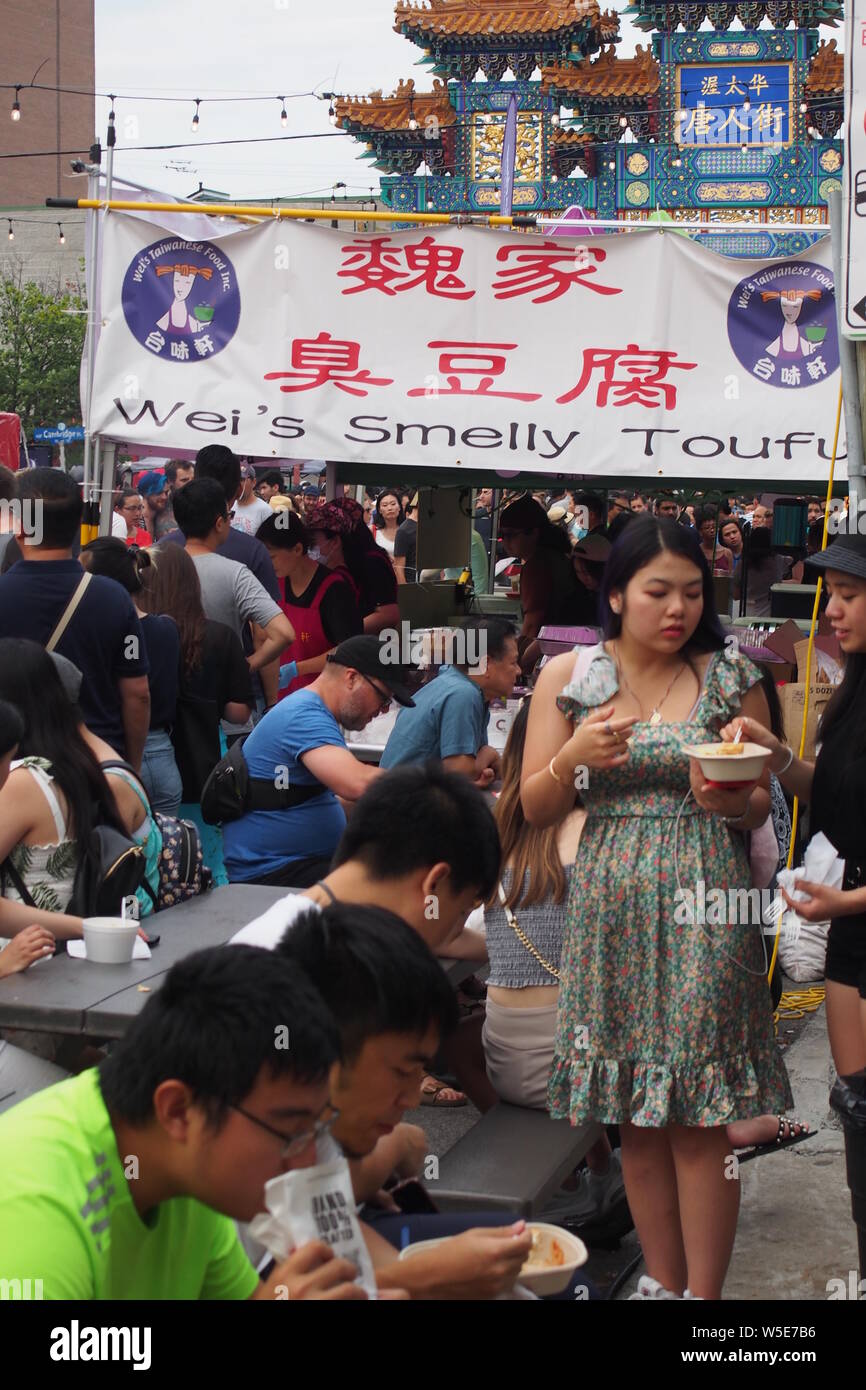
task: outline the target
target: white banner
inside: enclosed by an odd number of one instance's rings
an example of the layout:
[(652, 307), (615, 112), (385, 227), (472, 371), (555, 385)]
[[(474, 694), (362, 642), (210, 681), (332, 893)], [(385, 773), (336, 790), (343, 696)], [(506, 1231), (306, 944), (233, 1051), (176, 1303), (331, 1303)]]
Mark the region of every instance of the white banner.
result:
[(90, 430), (140, 445), (197, 449), (212, 441), (261, 457), (312, 457), (413, 467), (463, 467), (638, 478), (726, 478), (817, 481), (827, 476), (838, 392), (839, 353), (829, 243), (793, 260), (758, 262), (723, 258), (680, 236), (660, 232), (595, 238), (589, 246), (480, 228), (388, 230), (369, 235), (276, 221), (204, 242), (188, 241), (116, 212), (106, 218), (102, 296), (103, 328), (97, 354)]

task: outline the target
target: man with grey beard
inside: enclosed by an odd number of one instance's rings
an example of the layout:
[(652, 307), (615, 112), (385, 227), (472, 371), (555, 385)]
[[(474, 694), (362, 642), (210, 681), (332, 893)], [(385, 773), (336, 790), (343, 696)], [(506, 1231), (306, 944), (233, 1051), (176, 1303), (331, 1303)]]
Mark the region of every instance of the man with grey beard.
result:
[[(343, 641), (328, 657), (323, 671), (311, 684), (288, 695), (266, 714), (244, 743), (243, 752), (251, 781), (264, 789), (257, 809), (255, 786), (253, 808), (223, 827), (224, 857), (230, 880), (309, 888), (326, 873), (347, 821), (341, 802), (355, 803), (372, 780), (380, 775), (379, 769), (360, 763), (347, 748), (342, 729), (360, 731), (377, 714), (387, 710), (393, 698), (404, 708), (414, 704), (403, 684), (401, 668), (389, 660), (377, 636), (360, 634)], [(279, 795), (279, 805), (274, 806), (274, 788)]]

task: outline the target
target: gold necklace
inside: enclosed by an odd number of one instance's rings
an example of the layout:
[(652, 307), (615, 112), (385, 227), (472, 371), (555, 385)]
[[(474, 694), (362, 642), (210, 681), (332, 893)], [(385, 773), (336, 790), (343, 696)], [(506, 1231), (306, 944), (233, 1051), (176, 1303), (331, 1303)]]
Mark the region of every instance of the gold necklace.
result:
[(652, 708), (649, 720), (645, 720), (643, 705), (631, 687), (625, 675), (616, 646), (614, 644), (614, 653), (618, 674), (621, 684), (637, 705), (641, 716), (641, 721), (656, 726), (662, 722), (660, 711), (670, 694), (673, 687), (686, 668), (686, 662), (682, 664), (673, 677), (660, 701)]

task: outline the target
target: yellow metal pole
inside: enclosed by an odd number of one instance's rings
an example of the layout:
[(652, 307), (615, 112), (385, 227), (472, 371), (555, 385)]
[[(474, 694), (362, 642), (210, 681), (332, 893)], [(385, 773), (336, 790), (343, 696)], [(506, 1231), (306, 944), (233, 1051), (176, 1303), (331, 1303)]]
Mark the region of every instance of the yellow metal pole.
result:
[[(804, 757), (807, 728), (813, 651), (818, 620), (823, 581), (823, 575), (819, 573), (817, 581), (807, 650), (803, 716), (798, 751), (799, 759)], [(842, 385), (840, 380), (833, 445), (825, 502), (821, 552), (827, 549), (830, 512), (842, 413), (843, 399)], [(795, 797), (793, 803), (792, 824), (787, 857), (787, 868), (791, 870), (794, 854), (800, 801), (799, 797)], [(777, 959), (781, 929), (781, 916), (778, 922), (767, 979), (772, 980)]]
[(331, 221), (340, 220), (434, 224), (465, 224), (475, 221), (492, 226), (527, 226), (534, 220), (530, 217), (517, 217), (497, 215), (484, 216), (452, 213), (416, 213), (351, 209), (266, 208), (254, 205), (186, 204), (117, 200), (79, 199), (73, 205), (80, 209), (182, 213), (196, 213), (214, 216), (253, 217), (262, 219)]

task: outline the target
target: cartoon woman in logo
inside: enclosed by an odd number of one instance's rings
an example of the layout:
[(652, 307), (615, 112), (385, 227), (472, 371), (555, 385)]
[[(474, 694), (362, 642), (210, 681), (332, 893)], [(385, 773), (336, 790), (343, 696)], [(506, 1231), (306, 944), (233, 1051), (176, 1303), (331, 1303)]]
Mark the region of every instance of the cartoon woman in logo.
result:
[(796, 323), (802, 310), (804, 298), (819, 302), (822, 296), (822, 291), (818, 289), (788, 289), (780, 291), (768, 291), (760, 293), (763, 302), (779, 300), (784, 323), (780, 335), (765, 348), (768, 354), (782, 362), (800, 362), (816, 351), (819, 345), (818, 341), (810, 341), (800, 330)]
[(188, 312), (186, 301), (194, 285), (196, 276), (201, 276), (206, 282), (212, 278), (213, 270), (208, 267), (201, 267), (190, 264), (160, 265), (156, 269), (157, 277), (172, 274), (174, 297), (167, 311), (157, 322), (157, 327), (171, 335), (186, 335), (201, 333), (213, 316), (213, 309), (209, 306), (197, 306), (192, 315)]

